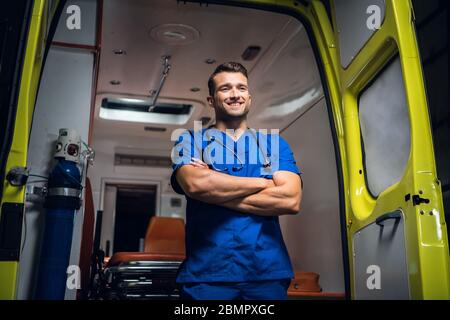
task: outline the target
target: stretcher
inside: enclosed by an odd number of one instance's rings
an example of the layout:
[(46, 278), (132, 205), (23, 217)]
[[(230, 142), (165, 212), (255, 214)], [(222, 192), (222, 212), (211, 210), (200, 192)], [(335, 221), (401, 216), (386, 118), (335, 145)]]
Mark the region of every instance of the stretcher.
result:
[(105, 299), (179, 299), (179, 294), (178, 289), (175, 281), (179, 267), (185, 258), (185, 248), (184, 241), (185, 231), (183, 219), (162, 217), (152, 217), (147, 230), (144, 247), (144, 252), (122, 252), (116, 253), (111, 257), (98, 277), (100, 298)]

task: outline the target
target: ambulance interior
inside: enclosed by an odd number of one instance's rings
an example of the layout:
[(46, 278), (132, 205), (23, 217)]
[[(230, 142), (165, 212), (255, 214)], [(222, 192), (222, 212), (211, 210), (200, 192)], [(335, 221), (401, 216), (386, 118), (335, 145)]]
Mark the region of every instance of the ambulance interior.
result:
[[(346, 253), (342, 238), (343, 212), (341, 208), (340, 183), (333, 122), (320, 72), (320, 63), (316, 59), (312, 42), (305, 26), (298, 18), (282, 13), (242, 7), (161, 0), (102, 1), (99, 5), (88, 0), (79, 2), (86, 22), (76, 35), (65, 27), (64, 10), (46, 60), (39, 89), (29, 145), (28, 169), (36, 175), (48, 176), (53, 159), (55, 142), (60, 128), (74, 128), (95, 152), (94, 164), (89, 166), (87, 172), (91, 194), (83, 196), (85, 200), (92, 196), (94, 218), (101, 214), (101, 227), (90, 227), (107, 259), (119, 252), (143, 252), (149, 223), (152, 217), (185, 218), (186, 198), (174, 192), (170, 184), (171, 166), (170, 153), (174, 143), (172, 133), (179, 128), (192, 128), (196, 120), (207, 126), (214, 124), (214, 112), (206, 103), (208, 78), (218, 64), (229, 61), (241, 62), (248, 70), (250, 89), (253, 101), (248, 118), (250, 126), (257, 129), (278, 129), (291, 146), (300, 169), (304, 185), (301, 209), (297, 215), (280, 217), (282, 232), (295, 271), (313, 272), (317, 274), (322, 293), (332, 293), (343, 299), (346, 291)], [(18, 287), (18, 299), (31, 299), (35, 295), (40, 247), (42, 242), (45, 209), (41, 200), (28, 196), (27, 200)], [(79, 265), (80, 256), (92, 254), (92, 246), (82, 246), (84, 220), (88, 211), (85, 202), (75, 216), (70, 265)], [(67, 288), (65, 299), (77, 298), (76, 289)], [(149, 110), (150, 102), (156, 98), (156, 104)], [(46, 182), (36, 182), (33, 186), (42, 186)]]

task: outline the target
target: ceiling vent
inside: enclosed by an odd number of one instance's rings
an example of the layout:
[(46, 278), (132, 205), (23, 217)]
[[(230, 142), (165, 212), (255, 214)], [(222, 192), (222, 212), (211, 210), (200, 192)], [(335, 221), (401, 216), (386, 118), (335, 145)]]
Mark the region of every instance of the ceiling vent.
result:
[(254, 60), (261, 50), (261, 47), (259, 46), (250, 46), (246, 48), (246, 49), (242, 54), (242, 59), (245, 61), (250, 61)]
[(162, 127), (157, 127), (145, 126), (144, 129), (145, 131), (156, 132), (165, 132), (166, 130), (166, 128)]
[(170, 168), (172, 164), (171, 157), (158, 156), (142, 155), (118, 154), (116, 152), (115, 157), (115, 166), (124, 166), (147, 167), (159, 167)]

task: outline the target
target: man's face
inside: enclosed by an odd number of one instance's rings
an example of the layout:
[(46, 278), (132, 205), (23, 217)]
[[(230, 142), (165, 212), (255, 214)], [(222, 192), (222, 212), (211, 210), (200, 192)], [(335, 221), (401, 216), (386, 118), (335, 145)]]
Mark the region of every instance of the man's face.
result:
[(233, 120), (233, 119), (245, 117), (249, 111), (251, 103), (251, 97), (249, 93), (247, 78), (240, 72), (221, 72), (214, 76), (213, 80), (215, 84), (215, 90), (214, 97), (208, 97), (208, 101), (211, 106), (215, 108), (217, 116), (224, 120)]

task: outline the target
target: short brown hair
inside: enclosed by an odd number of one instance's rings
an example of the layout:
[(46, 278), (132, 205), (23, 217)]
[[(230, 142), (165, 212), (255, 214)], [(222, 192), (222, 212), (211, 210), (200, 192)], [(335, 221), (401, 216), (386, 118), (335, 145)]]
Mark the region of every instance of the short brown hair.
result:
[(247, 71), (247, 69), (241, 64), (237, 62), (227, 62), (218, 66), (215, 70), (210, 77), (208, 81), (208, 87), (210, 96), (214, 95), (215, 88), (215, 84), (213, 79), (216, 74), (223, 72), (237, 72), (241, 73), (247, 78), (248, 78)]

